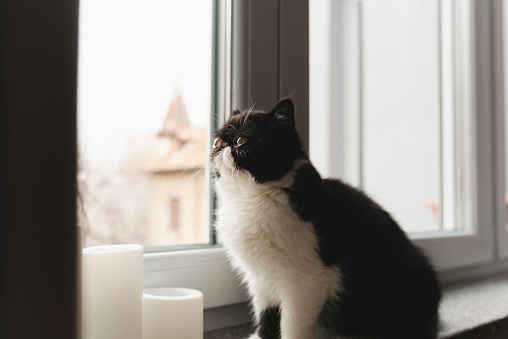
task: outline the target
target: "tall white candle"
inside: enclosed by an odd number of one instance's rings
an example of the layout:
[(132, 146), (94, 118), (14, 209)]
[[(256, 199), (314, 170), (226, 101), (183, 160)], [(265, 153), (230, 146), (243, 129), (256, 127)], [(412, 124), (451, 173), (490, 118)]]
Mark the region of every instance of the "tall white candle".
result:
[(143, 339), (203, 339), (203, 295), (200, 291), (183, 288), (151, 288), (143, 290)]
[(142, 285), (143, 263), (143, 250), (141, 245), (110, 245), (104, 246), (91, 247), (83, 249), (82, 301), (82, 339), (142, 339)]

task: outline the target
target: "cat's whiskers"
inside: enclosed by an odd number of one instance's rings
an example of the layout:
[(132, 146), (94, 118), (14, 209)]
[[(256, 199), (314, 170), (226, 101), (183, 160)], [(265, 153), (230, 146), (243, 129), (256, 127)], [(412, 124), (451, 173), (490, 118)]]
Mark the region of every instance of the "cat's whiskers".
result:
[(253, 110), (249, 110), (246, 114), (245, 118), (242, 124), (244, 125), (252, 111)]
[(210, 116), (213, 121), (217, 123), (217, 125), (220, 124), (219, 114), (218, 113), (214, 113), (212, 112)]
[(237, 167), (233, 167), (235, 168), (232, 168), (232, 176), (236, 178), (237, 180), (239, 172)]
[(226, 126), (226, 130), (229, 129), (231, 129), (232, 133), (235, 134), (237, 130), (236, 129), (233, 125), (230, 124)]
[(256, 102), (253, 102), (249, 109), (248, 110), (242, 124), (243, 126), (247, 120), (254, 109), (254, 108), (256, 104)]
[(207, 167), (206, 165), (201, 167), (200, 167), (194, 170), (190, 177), (188, 178), (188, 182), (193, 184), (196, 183), (197, 180), (200, 175), (205, 173)]

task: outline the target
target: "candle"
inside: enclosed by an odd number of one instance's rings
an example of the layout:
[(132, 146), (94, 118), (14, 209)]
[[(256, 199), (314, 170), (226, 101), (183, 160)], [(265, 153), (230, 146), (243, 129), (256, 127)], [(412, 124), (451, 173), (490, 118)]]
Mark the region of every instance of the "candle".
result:
[(143, 339), (203, 339), (203, 295), (200, 291), (183, 288), (151, 288), (143, 290)]
[(142, 339), (142, 285), (143, 263), (143, 250), (141, 245), (110, 245), (93, 247), (83, 249), (82, 298), (82, 339)]

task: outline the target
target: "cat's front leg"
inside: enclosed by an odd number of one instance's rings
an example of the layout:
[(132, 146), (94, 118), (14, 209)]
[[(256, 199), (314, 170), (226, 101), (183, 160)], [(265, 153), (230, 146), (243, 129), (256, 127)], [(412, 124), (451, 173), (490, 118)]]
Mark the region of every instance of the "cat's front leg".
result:
[(280, 332), (281, 317), (280, 308), (277, 306), (269, 306), (257, 304), (255, 302), (256, 324), (256, 332), (248, 339), (280, 339)]
[(281, 315), (280, 308), (276, 306), (262, 310), (260, 314), (259, 319), (257, 326), (256, 333), (260, 338), (265, 339), (280, 339), (281, 330), (280, 332), (281, 324)]
[(256, 328), (256, 332), (249, 337), (249, 339), (280, 339), (280, 308), (276, 305), (277, 303), (272, 293), (268, 292), (267, 290), (263, 290), (256, 284), (257, 280), (255, 279), (251, 279), (248, 287), (253, 296), (252, 303), (254, 310)]
[(282, 309), (281, 314), (281, 339), (307, 339), (314, 338), (316, 327), (319, 321), (319, 318), (326, 300), (326, 296), (319, 290), (314, 291), (302, 289), (291, 290), (283, 297), (281, 305)]
[(318, 320), (319, 312), (315, 312), (311, 310), (301, 309), (303, 308), (293, 309), (294, 306), (287, 306), (282, 313), (281, 322), (281, 339), (309, 339), (314, 337), (315, 330)]

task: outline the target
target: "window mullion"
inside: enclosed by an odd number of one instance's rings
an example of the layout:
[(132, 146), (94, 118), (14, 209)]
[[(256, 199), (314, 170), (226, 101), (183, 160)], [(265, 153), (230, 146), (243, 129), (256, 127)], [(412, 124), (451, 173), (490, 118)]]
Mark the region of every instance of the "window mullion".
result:
[(508, 258), (508, 233), (506, 200), (505, 202), (507, 173), (506, 160), (507, 155), (506, 142), (508, 135), (506, 128), (506, 117), (505, 90), (506, 72), (505, 68), (506, 56), (506, 37), (507, 25), (504, 21), (508, 14), (508, 8), (504, 4), (502, 0), (493, 1), (492, 22), (493, 46), (493, 69), (492, 73), (494, 78), (494, 103), (495, 107), (494, 128), (495, 142), (494, 146), (495, 166), (495, 206), (494, 204), (497, 233), (497, 255), (501, 258)]
[(493, 142), (492, 119), (494, 106), (492, 100), (492, 86), (493, 82), (491, 69), (492, 65), (492, 54), (493, 48), (491, 34), (490, 14), (492, 10), (490, 2), (474, 1), (472, 6), (473, 22), (473, 59), (474, 67), (472, 79), (473, 87), (475, 93), (473, 103), (473, 110), (475, 110), (476, 146), (475, 153), (476, 159), (476, 195), (478, 232), (481, 242), (477, 245), (479, 249), (483, 246), (486, 250), (484, 255), (485, 259), (492, 259), (493, 251), (493, 204), (493, 188), (495, 184), (493, 177), (493, 156), (492, 152)]
[(308, 115), (309, 107), (309, 16), (307, 15), (309, 6), (308, 0), (279, 0), (279, 84), (278, 93), (279, 99), (288, 96), (292, 97), (297, 106), (296, 115), (297, 123), (297, 127), (302, 143), (307, 150), (309, 149), (309, 119)]
[(262, 110), (271, 108), (278, 99), (278, 2), (267, 0), (248, 1), (244, 0), (233, 1), (233, 35), (232, 42), (233, 46), (232, 65), (232, 109), (242, 109), (253, 108)]

